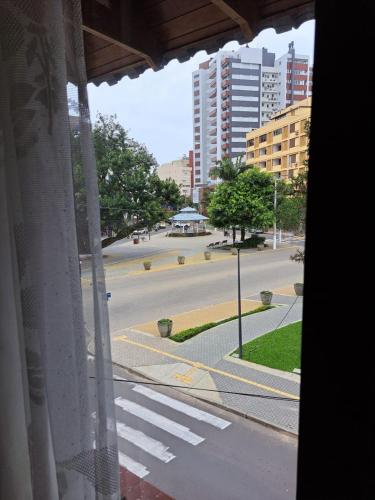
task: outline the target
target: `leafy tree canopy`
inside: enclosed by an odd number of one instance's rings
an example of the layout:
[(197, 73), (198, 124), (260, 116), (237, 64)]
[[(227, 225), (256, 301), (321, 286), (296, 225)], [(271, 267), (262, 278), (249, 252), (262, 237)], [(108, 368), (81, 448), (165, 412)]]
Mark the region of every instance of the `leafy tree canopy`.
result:
[(101, 221), (102, 227), (111, 227), (117, 236), (105, 242), (103, 246), (128, 235), (135, 229), (142, 227), (150, 228), (164, 216), (166, 209), (178, 209), (183, 201), (176, 183), (172, 180), (162, 181), (158, 176), (156, 171), (157, 163), (153, 155), (149, 153), (146, 147), (128, 136), (128, 132), (119, 124), (115, 116), (106, 116), (99, 114), (93, 130), (93, 135), (97, 166), (101, 213)]
[(221, 227), (230, 227), (234, 228), (238, 225), (241, 229), (254, 227), (265, 228), (272, 224), (273, 220), (273, 197), (274, 193), (273, 180), (271, 175), (261, 171), (257, 168), (253, 168), (239, 174), (235, 180), (219, 184), (210, 199), (208, 211), (211, 222), (216, 226)]

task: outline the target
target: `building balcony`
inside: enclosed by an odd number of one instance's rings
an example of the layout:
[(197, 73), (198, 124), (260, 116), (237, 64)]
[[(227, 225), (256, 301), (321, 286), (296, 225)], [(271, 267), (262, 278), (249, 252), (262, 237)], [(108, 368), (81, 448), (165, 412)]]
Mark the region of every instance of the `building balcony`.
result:
[(211, 121), (209, 122), (211, 127), (216, 127), (217, 125), (217, 121), (216, 116), (213, 120), (209, 120)]
[(228, 150), (229, 148), (229, 143), (223, 143), (221, 147), (222, 147), (222, 150)]
[(221, 106), (222, 110), (225, 110), (229, 108), (229, 100), (225, 101), (224, 101)]
[(217, 130), (216, 126), (215, 128), (210, 129), (209, 134), (210, 136), (215, 135), (216, 135), (217, 131)]
[(226, 98), (230, 96), (230, 90), (224, 90), (226, 91), (222, 91), (221, 96), (222, 98)]
[(230, 60), (229, 58), (224, 58), (221, 63), (222, 67), (224, 67), (229, 64)]
[(217, 147), (215, 146), (211, 148), (210, 147), (209, 152), (211, 154), (216, 154), (217, 152)]
[(225, 79), (227, 80), (223, 80), (222, 83), (222, 89), (226, 89), (229, 85), (229, 79)]
[(225, 119), (229, 118), (229, 112), (227, 111), (221, 114), (222, 121), (223, 120), (227, 120)]
[(210, 106), (213, 107), (217, 107), (217, 103), (216, 99), (212, 99), (211, 101), (210, 99)]
[(213, 137), (210, 141), (211, 144), (217, 144), (217, 138), (215, 137)]
[(216, 108), (214, 109), (213, 109), (210, 111), (208, 116), (211, 117), (212, 117), (216, 116), (217, 112)]
[(222, 72), (221, 75), (223, 79), (229, 75), (229, 69), (228, 67), (224, 69), (223, 70)]
[(230, 132), (224, 132), (226, 133), (222, 133), (221, 137), (222, 141), (224, 141), (228, 139), (230, 134), (228, 133)]
[(229, 123), (223, 123), (221, 126), (222, 130), (227, 130), (229, 127)]
[(216, 79), (213, 79), (210, 84), (211, 89), (212, 88), (216, 88)]
[(208, 96), (210, 99), (213, 98), (215, 98), (217, 94), (217, 89), (215, 88), (211, 91), (210, 92)]

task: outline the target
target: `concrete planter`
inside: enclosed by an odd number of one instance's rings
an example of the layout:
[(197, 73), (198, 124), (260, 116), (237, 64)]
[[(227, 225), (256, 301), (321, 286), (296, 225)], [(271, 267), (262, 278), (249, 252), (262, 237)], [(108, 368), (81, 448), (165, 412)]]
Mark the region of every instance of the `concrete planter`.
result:
[(185, 263), (185, 256), (179, 256), (177, 257), (178, 263), (178, 264), (182, 264), (181, 265)]
[(297, 296), (303, 296), (303, 283), (295, 283), (294, 285), (294, 289)]
[(134, 245), (135, 244), (139, 244), (139, 239), (135, 238), (133, 240)]
[(204, 254), (205, 260), (211, 260), (211, 252), (207, 251), (205, 251)]
[(152, 263), (148, 261), (144, 261), (146, 262), (143, 262), (144, 268), (145, 270), (149, 270), (151, 269), (151, 265)]
[(172, 331), (173, 321), (171, 320), (167, 320), (163, 319), (165, 320), (159, 320), (157, 324), (158, 326), (159, 333), (161, 337), (166, 337), (170, 336)]
[(231, 248), (231, 254), (233, 255), (237, 255), (237, 249), (235, 248)]
[(272, 292), (268, 291), (263, 291), (261, 292), (260, 293), (260, 297), (263, 305), (270, 305), (272, 300), (273, 294)]
[(265, 247), (263, 243), (257, 245), (257, 250), (262, 251), (260, 250), (264, 250)]

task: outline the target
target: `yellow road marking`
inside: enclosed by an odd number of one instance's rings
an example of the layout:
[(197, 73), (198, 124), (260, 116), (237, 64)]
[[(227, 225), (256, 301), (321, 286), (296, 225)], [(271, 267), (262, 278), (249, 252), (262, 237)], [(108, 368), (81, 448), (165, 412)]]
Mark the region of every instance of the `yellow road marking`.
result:
[[(300, 398), (297, 396), (266, 385), (262, 384), (256, 382), (212, 367), (199, 363), (199, 368), (208, 371), (222, 375), (227, 377), (256, 387), (265, 391), (270, 392), (289, 398), (299, 401)], [(114, 338), (114, 340), (122, 341), (145, 349), (182, 362), (197, 367), (198, 363), (174, 354), (172, 354), (144, 344), (125, 338), (127, 336), (119, 336)]]

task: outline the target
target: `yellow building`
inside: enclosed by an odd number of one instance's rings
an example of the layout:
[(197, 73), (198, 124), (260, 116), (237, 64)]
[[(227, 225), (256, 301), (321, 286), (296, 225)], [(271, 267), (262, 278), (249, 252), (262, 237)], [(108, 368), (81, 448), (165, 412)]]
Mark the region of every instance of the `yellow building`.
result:
[(290, 178), (306, 170), (304, 163), (307, 158), (308, 139), (306, 129), (306, 124), (310, 121), (311, 107), (311, 97), (310, 97), (288, 107), (273, 115), (271, 121), (261, 128), (252, 131), (246, 134), (246, 164), (260, 167), (262, 169), (275, 174), (279, 177), (285, 179)]

